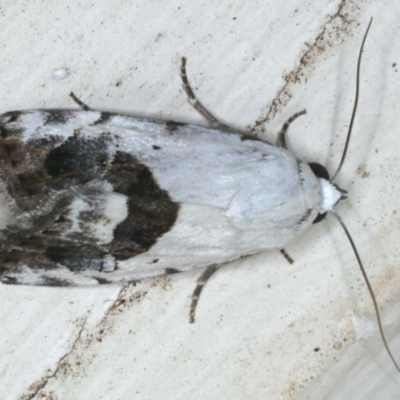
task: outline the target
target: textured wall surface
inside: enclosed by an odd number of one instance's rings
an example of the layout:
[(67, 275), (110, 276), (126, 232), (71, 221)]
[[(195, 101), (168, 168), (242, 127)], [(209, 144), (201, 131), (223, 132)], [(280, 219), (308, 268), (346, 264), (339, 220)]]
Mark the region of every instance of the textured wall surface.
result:
[[(399, 124), (400, 4), (394, 0), (372, 1), (291, 0), (283, 2), (249, 1), (191, 2), (133, 1), (75, 2), (33, 0), (19, 4), (4, 0), (0, 8), (1, 79), (0, 111), (35, 108), (77, 108), (67, 94), (73, 91), (92, 108), (194, 123), (206, 123), (188, 104), (179, 77), (179, 57), (188, 57), (188, 75), (199, 97), (223, 122), (244, 130), (252, 129), (267, 140), (273, 141), (283, 122), (292, 114), (306, 107), (307, 113), (290, 128), (288, 145), (299, 159), (321, 162), (333, 173), (338, 164), (345, 139), (354, 96), (356, 61), (363, 35), (371, 15), (375, 18), (366, 44), (362, 68), (360, 103), (348, 157), (337, 183), (349, 192), (349, 199), (336, 207), (352, 234), (364, 262), (381, 309), (385, 330), (395, 355), (400, 353), (400, 316), (398, 310), (400, 287), (398, 240), (400, 229), (400, 139)], [(277, 251), (242, 259), (221, 269), (204, 289), (194, 326), (188, 323), (190, 297), (201, 270), (145, 281), (126, 287), (57, 288), (0, 286), (0, 399), (27, 399), (223, 399), (396, 399), (400, 380), (381, 343), (372, 304), (349, 244), (338, 223), (329, 216), (286, 249), (296, 262), (290, 266)]]

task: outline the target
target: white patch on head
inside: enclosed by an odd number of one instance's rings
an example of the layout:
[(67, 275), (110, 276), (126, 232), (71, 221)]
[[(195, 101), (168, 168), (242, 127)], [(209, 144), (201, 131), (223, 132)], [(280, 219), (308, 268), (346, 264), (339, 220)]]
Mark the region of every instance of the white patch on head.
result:
[(323, 178), (319, 178), (322, 194), (322, 200), (320, 214), (325, 213), (332, 210), (334, 205), (339, 201), (343, 194), (337, 189), (335, 185)]

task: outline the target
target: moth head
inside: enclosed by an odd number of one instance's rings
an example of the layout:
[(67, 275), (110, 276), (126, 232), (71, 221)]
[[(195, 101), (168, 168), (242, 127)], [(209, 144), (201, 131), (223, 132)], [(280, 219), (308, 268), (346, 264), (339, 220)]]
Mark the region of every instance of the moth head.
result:
[(347, 198), (347, 191), (341, 189), (330, 180), (329, 174), (325, 167), (320, 164), (316, 163), (308, 163), (309, 166), (320, 182), (322, 194), (322, 204), (320, 212), (313, 222), (314, 223), (319, 222), (325, 218), (328, 212), (332, 210), (333, 208), (339, 201)]

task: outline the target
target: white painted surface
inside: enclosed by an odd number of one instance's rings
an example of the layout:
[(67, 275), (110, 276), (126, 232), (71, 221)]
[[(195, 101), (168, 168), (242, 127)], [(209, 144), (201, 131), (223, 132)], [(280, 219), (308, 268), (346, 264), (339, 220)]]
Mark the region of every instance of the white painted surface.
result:
[[(67, 95), (72, 90), (93, 108), (199, 123), (204, 121), (187, 103), (179, 78), (179, 57), (188, 57), (188, 73), (200, 99), (223, 121), (244, 129), (266, 114), (280, 93), (288, 93), (289, 101), (283, 100), (267, 122), (265, 137), (272, 141), (284, 120), (296, 111), (306, 108), (308, 113), (290, 128), (289, 146), (299, 158), (325, 164), (332, 172), (338, 163), (353, 103), (356, 56), (370, 16), (375, 18), (365, 50), (361, 82), (361, 99), (350, 152), (337, 184), (349, 191), (349, 200), (338, 207), (357, 243), (382, 310), (385, 328), (394, 354), (400, 354), (399, 275), (398, 271), (399, 197), (399, 123), (400, 5), (395, 1), (352, 1), (343, 6), (339, 1), (231, 2), (206, 3), (123, 1), (69, 3), (55, 1), (51, 3), (34, 1), (1, 5), (0, 21), (2, 88), (0, 95), (0, 111), (28, 108), (77, 108)], [(347, 240), (334, 219), (318, 224), (287, 249), (296, 262), (291, 266), (276, 252), (262, 254), (236, 262), (219, 271), (208, 284), (201, 299), (195, 325), (188, 324), (190, 297), (199, 271), (143, 282), (123, 290), (119, 287), (83, 288), (41, 288), (0, 286), (0, 399), (8, 399), (222, 399), (378, 399), (396, 399), (399, 391), (400, 379), (383, 351), (369, 297)], [(75, 72), (67, 80), (55, 81), (50, 75), (59, 65), (67, 65)], [(318, 50), (306, 51), (323, 32)], [(283, 76), (293, 77), (286, 85)]]

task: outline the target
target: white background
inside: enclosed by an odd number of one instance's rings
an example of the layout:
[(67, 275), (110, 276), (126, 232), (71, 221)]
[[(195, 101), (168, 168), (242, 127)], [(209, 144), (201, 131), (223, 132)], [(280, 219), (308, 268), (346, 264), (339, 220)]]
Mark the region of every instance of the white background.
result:
[[(391, 348), (400, 363), (400, 281), (398, 249), (400, 226), (400, 134), (399, 127), (400, 109), (400, 3), (395, 1), (339, 1), (321, 0), (188, 2), (184, 1), (115, 1), (77, 2), (32, 0), (24, 2), (3, 1), (0, 10), (1, 79), (0, 111), (29, 108), (77, 108), (68, 96), (71, 90), (93, 108), (195, 123), (206, 123), (187, 103), (179, 78), (179, 57), (187, 56), (189, 77), (199, 97), (222, 121), (241, 129), (253, 128), (257, 119), (266, 118), (266, 124), (256, 132), (273, 142), (280, 127), (291, 114), (306, 107), (308, 113), (291, 126), (288, 145), (299, 159), (322, 162), (332, 173), (338, 164), (345, 138), (354, 96), (356, 57), (370, 17), (375, 17), (362, 60), (360, 104), (348, 158), (336, 183), (349, 191), (349, 199), (337, 206), (358, 247), (378, 299)], [(317, 225), (286, 249), (296, 261), (291, 266), (276, 252), (261, 254), (229, 264), (214, 276), (203, 292), (194, 326), (188, 323), (190, 298), (199, 271), (144, 281), (124, 289), (118, 286), (87, 288), (43, 288), (0, 286), (0, 399), (110, 399), (114, 400), (195, 399), (398, 399), (400, 378), (382, 347), (371, 302), (347, 239), (333, 217)], [(53, 80), (52, 72), (65, 67), (71, 73), (65, 80)]]

